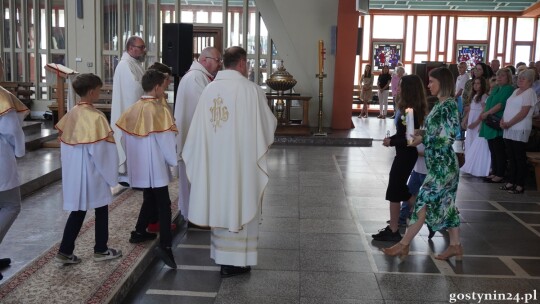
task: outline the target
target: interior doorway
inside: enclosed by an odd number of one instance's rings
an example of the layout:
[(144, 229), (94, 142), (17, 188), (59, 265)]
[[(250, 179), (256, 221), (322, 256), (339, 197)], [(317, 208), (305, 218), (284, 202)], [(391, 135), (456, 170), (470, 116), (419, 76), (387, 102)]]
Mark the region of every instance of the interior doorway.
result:
[(193, 53), (194, 59), (198, 59), (201, 52), (205, 47), (212, 46), (216, 47), (221, 53), (223, 50), (223, 27), (197, 27), (196, 25), (193, 29), (193, 37), (194, 41), (193, 46)]

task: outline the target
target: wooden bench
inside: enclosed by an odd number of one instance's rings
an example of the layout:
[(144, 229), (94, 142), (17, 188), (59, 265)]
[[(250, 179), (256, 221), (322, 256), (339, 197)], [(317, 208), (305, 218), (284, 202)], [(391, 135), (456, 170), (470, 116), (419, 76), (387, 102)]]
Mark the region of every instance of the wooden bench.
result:
[[(105, 114), (108, 120), (110, 121), (110, 117), (112, 97), (112, 84), (104, 84), (101, 89), (99, 100), (98, 102), (94, 103), (94, 106)], [(58, 104), (55, 100), (49, 107), (52, 113), (53, 118), (53, 122), (55, 125), (58, 121)], [(57, 95), (56, 88), (57, 87), (53, 86), (52, 98), (56, 99)], [(64, 95), (67, 99), (67, 88)], [(64, 101), (66, 105), (67, 108), (66, 100)]]
[(30, 82), (0, 82), (0, 85), (13, 94), (18, 98), (30, 109), (34, 99), (35, 95), (34, 87), (34, 83)]
[(526, 152), (528, 162), (531, 163), (535, 170), (535, 174), (537, 190), (540, 190), (540, 152)]

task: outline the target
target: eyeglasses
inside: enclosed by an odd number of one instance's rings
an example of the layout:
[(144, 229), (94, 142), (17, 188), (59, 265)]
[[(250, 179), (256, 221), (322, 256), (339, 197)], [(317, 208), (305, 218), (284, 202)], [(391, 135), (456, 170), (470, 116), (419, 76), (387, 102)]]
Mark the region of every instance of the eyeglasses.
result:
[(147, 49), (146, 48), (146, 46), (144, 45), (136, 46), (138, 45), (133, 45), (133, 47), (138, 48), (141, 50)]
[(222, 63), (223, 61), (224, 60), (220, 58), (206, 57), (204, 58), (216, 60), (217, 62)]

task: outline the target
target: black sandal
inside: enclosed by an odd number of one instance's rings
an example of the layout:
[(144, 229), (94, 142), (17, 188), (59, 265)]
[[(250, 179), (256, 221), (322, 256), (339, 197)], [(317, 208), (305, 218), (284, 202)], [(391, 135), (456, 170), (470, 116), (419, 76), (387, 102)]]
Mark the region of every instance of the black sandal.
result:
[[(508, 183), (498, 188), (501, 190), (514, 190), (516, 186), (512, 184)], [(512, 186), (507, 186), (510, 185)]]

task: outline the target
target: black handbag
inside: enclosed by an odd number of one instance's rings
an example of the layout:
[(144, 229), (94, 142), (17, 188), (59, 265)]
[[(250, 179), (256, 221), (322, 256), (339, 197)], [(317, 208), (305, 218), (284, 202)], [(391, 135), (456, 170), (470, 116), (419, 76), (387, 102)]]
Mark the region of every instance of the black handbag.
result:
[(500, 124), (501, 118), (493, 114), (489, 114), (484, 121), (486, 125), (494, 129), (499, 131), (503, 129), (500, 126)]

